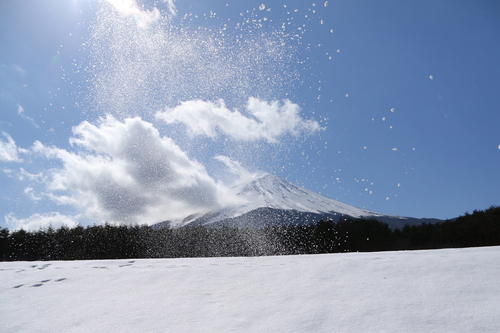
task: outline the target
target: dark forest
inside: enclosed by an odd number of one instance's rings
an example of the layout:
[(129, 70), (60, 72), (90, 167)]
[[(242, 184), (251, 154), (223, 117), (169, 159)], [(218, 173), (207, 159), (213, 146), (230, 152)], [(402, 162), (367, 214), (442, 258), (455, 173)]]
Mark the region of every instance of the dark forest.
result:
[(385, 223), (372, 219), (360, 219), (346, 218), (336, 222), (319, 220), (316, 224), (279, 226), (241, 229), (228, 227), (190, 226), (175, 229), (165, 228), (160, 229), (143, 225), (128, 226), (124, 225), (116, 226), (108, 224), (72, 228), (62, 227), (58, 229), (51, 228), (34, 231), (0, 229), (0, 261), (29, 260), (76, 260), (99, 259), (156, 258), (246, 256), (255, 256), (380, 251), (429, 249), (486, 246), (500, 245), (500, 206), (493, 206), (483, 211), (476, 210), (472, 213), (438, 223), (430, 224), (425, 223), (393, 230)]

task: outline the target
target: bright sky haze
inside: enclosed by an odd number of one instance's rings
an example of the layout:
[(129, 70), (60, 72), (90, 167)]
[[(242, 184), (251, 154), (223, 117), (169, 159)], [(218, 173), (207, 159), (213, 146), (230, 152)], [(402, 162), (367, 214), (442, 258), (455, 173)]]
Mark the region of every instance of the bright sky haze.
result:
[(283, 1), (229, 1), (28, 0), (0, 2), (0, 226), (12, 229), (108, 222), (149, 224), (238, 203), (230, 186), (267, 172), (272, 173), (331, 198), (361, 208), (385, 214), (416, 217), (450, 218), (499, 203), (500, 130), (500, 42), (500, 4), (484, 1)]

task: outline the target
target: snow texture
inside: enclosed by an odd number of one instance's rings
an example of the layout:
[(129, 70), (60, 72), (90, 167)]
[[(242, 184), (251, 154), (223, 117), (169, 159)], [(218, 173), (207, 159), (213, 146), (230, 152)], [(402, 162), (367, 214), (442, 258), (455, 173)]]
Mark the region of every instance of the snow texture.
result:
[(418, 251), (263, 257), (68, 261), (64, 262), (0, 262), (0, 331), (5, 332), (319, 332), (497, 332), (500, 325), (500, 288), (498, 284), (500, 273), (500, 247)]

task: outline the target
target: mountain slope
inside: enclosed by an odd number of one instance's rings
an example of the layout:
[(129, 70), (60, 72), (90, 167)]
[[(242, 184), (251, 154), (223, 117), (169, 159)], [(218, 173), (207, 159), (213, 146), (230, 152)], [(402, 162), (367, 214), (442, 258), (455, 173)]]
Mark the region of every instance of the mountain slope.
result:
[(267, 173), (266, 175), (259, 178), (242, 187), (237, 195), (248, 200), (247, 204), (239, 208), (238, 213), (240, 215), (261, 207), (289, 210), (295, 210), (300, 212), (323, 213), (334, 213), (352, 216), (353, 217), (372, 216), (383, 215), (358, 208), (323, 196), (287, 181), (279, 177)]
[(358, 208), (324, 196), (294, 184), (274, 175), (267, 174), (244, 184), (233, 188), (237, 196), (241, 198), (244, 203), (238, 206), (234, 206), (212, 211), (202, 216), (189, 216), (180, 221), (168, 221), (157, 224), (157, 227), (168, 225), (184, 226), (189, 225), (222, 225), (238, 227), (259, 227), (269, 225), (297, 225), (314, 223), (322, 219), (336, 221), (343, 217), (366, 218), (374, 218), (387, 223), (393, 228), (402, 227), (406, 224), (419, 224), (423, 222), (433, 223), (439, 221), (434, 219), (420, 219), (386, 215)]

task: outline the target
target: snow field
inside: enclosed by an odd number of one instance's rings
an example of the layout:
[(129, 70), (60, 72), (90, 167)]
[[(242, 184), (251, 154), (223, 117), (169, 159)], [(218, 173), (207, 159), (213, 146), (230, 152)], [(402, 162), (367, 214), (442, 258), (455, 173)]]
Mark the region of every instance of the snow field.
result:
[(500, 325), (500, 247), (478, 248), (396, 252), (356, 253), (294, 256), (260, 257), (112, 260), (34, 262), (0, 262), (0, 332), (498, 332)]

